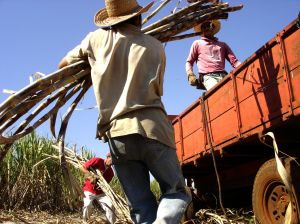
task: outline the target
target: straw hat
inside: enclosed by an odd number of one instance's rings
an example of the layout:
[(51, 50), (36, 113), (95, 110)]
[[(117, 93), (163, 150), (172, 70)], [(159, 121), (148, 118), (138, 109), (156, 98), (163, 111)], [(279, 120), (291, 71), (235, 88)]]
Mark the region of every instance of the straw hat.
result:
[(149, 3), (146, 7), (142, 7), (135, 1), (137, 0), (105, 0), (105, 2), (106, 8), (102, 9), (96, 13), (95, 18), (94, 16), (94, 21), (96, 25), (101, 27), (104, 26), (111, 26), (127, 20), (133, 17), (141, 14), (144, 13), (149, 10), (149, 9), (153, 4), (153, 2)]
[[(206, 21), (202, 23), (198, 24), (194, 27), (195, 32), (200, 32), (203, 34), (201, 35), (209, 34), (214, 35), (220, 31), (221, 25), (220, 21), (218, 20), (212, 20), (210, 21)], [(205, 30), (203, 30), (204, 25), (209, 27), (209, 29)]]

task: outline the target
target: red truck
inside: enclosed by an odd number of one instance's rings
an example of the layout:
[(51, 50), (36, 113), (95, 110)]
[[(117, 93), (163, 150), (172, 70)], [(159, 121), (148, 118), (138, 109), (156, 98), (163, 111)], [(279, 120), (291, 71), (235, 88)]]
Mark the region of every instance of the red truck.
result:
[[(287, 210), (291, 205), (292, 223), (300, 223), (299, 209), (300, 201), (300, 166), (297, 160), (300, 156), (300, 18), (297, 18), (234, 70), (212, 89), (201, 96), (191, 105), (172, 120), (174, 129), (177, 154), (181, 164), (183, 173), (189, 186), (194, 188), (193, 198), (194, 206), (201, 206), (209, 204), (209, 195), (222, 196), (218, 202), (227, 206), (242, 206), (252, 205), (257, 222), (264, 224), (283, 223), (287, 215)], [(292, 188), (287, 187), (277, 171), (277, 167), (271, 138), (263, 135), (268, 132), (273, 132), (279, 149), (279, 154), (288, 175)]]

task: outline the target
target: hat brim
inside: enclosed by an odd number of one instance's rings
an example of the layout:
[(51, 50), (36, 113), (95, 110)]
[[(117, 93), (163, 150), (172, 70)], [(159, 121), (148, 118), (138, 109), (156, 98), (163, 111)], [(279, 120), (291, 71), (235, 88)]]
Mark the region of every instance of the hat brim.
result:
[[(209, 32), (213, 35), (214, 35), (219, 32), (221, 28), (221, 24), (219, 20), (212, 20), (211, 22), (213, 23), (214, 27), (214, 29), (209, 31), (207, 32)], [(194, 27), (195, 32), (199, 32), (203, 34), (199, 34), (201, 35), (206, 34), (202, 31), (201, 26), (202, 23), (198, 24)]]
[(131, 13), (123, 16), (111, 17), (109, 17), (107, 12), (106, 9), (107, 8), (102, 9), (95, 14), (94, 21), (95, 25), (102, 27), (112, 26), (130, 19), (136, 16), (146, 12), (150, 9), (154, 2), (152, 2), (147, 5), (148, 6), (143, 7), (139, 6), (136, 10), (132, 10), (135, 11)]

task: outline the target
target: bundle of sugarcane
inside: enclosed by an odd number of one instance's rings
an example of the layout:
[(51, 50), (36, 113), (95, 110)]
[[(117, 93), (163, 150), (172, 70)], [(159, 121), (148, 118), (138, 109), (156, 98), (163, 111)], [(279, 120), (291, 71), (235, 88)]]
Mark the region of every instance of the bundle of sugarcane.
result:
[[(89, 171), (98, 178), (96, 183), (99, 188), (105, 193), (105, 195), (109, 197), (115, 209), (114, 212), (116, 216), (116, 220), (117, 219), (115, 223), (125, 223), (130, 224), (134, 222), (130, 219), (130, 214), (128, 206), (124, 199), (120, 196), (114, 192), (110, 186), (104, 178), (99, 170), (94, 170), (96, 171)], [(65, 159), (66, 162), (79, 169), (87, 160), (83, 155), (78, 155), (75, 151), (70, 149), (66, 147), (64, 147)], [(76, 180), (69, 183), (72, 185), (72, 188), (78, 188)], [(53, 147), (60, 151), (60, 147), (55, 145), (53, 145)], [(59, 159), (58, 157), (51, 155), (47, 155), (50, 157)], [(70, 179), (73, 180), (72, 174), (70, 172)], [(69, 188), (71, 187), (70, 185)], [(77, 195), (78, 197), (78, 192)]]
[[(7, 98), (7, 100), (0, 104), (0, 144), (5, 144), (0, 154), (0, 161), (2, 160), (9, 148), (14, 141), (26, 135), (31, 132), (49, 119), (51, 123), (51, 131), (54, 137), (55, 135), (55, 130), (54, 126), (59, 109), (77, 93), (79, 93), (77, 97), (72, 104), (64, 118), (62, 124), (58, 137), (58, 139), (62, 139), (64, 134), (68, 120), (72, 112), (85, 93), (91, 85), (90, 68), (86, 62), (82, 61), (66, 67), (40, 79), (29, 85)], [(20, 124), (12, 134), (4, 136), (3, 133), (13, 126), (21, 117), (25, 117), (24, 121)], [(51, 107), (51, 103), (55, 105), (42, 115), (41, 112)], [(28, 112), (33, 109), (37, 104), (38, 106), (28, 115)], [(31, 122), (35, 119), (36, 119), (32, 125)]]
[[(51, 132), (55, 137), (55, 124), (57, 113), (62, 106), (73, 96), (79, 92), (78, 96), (71, 105), (68, 111), (65, 115), (63, 119), (59, 134), (57, 139), (63, 143), (64, 136), (68, 121), (73, 111), (80, 100), (91, 85), (90, 70), (88, 63), (82, 61), (66, 67), (38, 80), (32, 84), (24, 88), (12, 95), (0, 105), (0, 144), (6, 144), (0, 153), (0, 161), (2, 160), (10, 146), (14, 141), (26, 135), (35, 129), (50, 118), (51, 126)], [(240, 10), (242, 6), (229, 7), (228, 3), (219, 3), (218, 1), (204, 0), (187, 0), (192, 4), (142, 29), (144, 33), (151, 35), (163, 42), (178, 40), (198, 35), (198, 33), (185, 34), (177, 37), (177, 35), (190, 29), (196, 25), (207, 20), (223, 18), (227, 18), (229, 12)], [(160, 11), (162, 7), (166, 5), (171, 0), (164, 0), (158, 8), (153, 11), (143, 22), (147, 21)], [(35, 107), (37, 106), (35, 110), (16, 128), (14, 124)], [(38, 119), (35, 117), (55, 102), (56, 102), (52, 108)], [(29, 124), (35, 119), (37, 120), (31, 125)]]
[[(65, 134), (68, 122), (73, 112), (77, 105), (91, 85), (90, 68), (86, 62), (82, 61), (57, 71), (45, 77), (40, 79), (9, 97), (7, 100), (0, 105), (0, 143), (5, 145), (0, 148), (0, 161), (3, 159), (14, 141), (26, 135), (31, 132), (49, 119), (51, 124), (51, 131), (54, 137), (55, 135), (55, 126), (57, 113), (64, 105), (68, 101), (73, 97), (77, 96), (67, 111), (63, 118), (57, 139), (60, 150), (60, 162), (65, 182), (69, 189), (71, 197), (75, 200), (79, 192), (78, 185), (74, 184), (76, 181), (68, 168), (65, 157), (64, 144)], [(2, 133), (10, 127), (23, 116), (25, 116), (25, 120), (17, 127), (12, 135), (4, 137)], [(37, 104), (37, 107), (28, 115), (29, 111), (33, 109)], [(43, 115), (42, 112), (46, 109), (49, 109)]]
[[(176, 35), (180, 33), (184, 32), (192, 28), (196, 25), (204, 22), (208, 20), (223, 19), (228, 18), (228, 12), (236, 11), (242, 9), (243, 5), (231, 7), (226, 3), (220, 3), (219, 1), (203, 0), (193, 1), (189, 6), (182, 9), (173, 14), (171, 14), (156, 22), (142, 29), (144, 33), (148, 34), (156, 38), (162, 42), (166, 42), (170, 41), (179, 40), (197, 35), (200, 33), (194, 33), (177, 36)], [(161, 4), (165, 4), (169, 1), (167, 0)]]

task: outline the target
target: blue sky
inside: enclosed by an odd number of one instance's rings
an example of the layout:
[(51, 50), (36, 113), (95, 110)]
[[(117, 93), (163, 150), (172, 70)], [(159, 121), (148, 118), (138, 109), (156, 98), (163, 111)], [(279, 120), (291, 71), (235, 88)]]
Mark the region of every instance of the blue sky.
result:
[[(0, 0), (0, 47), (1, 51), (0, 62), (0, 102), (2, 103), (9, 95), (2, 92), (3, 89), (19, 90), (29, 84), (29, 76), (37, 71), (47, 74), (57, 71), (57, 65), (62, 57), (80, 41), (89, 32), (97, 28), (93, 23), (93, 16), (100, 9), (104, 7), (104, 0)], [(300, 9), (300, 0), (228, 0), (230, 6), (244, 4), (244, 9), (229, 14), (229, 19), (221, 21), (222, 25), (221, 31), (216, 35), (219, 39), (228, 43), (238, 58), (242, 61), (251, 56), (254, 52), (296, 18)], [(200, 91), (188, 85), (184, 69), (185, 61), (192, 43), (197, 37), (186, 40), (171, 42), (166, 45), (167, 65), (165, 76), (164, 93), (163, 100), (168, 114), (178, 114), (191, 104), (201, 95)], [(100, 142), (94, 138), (96, 129), (97, 109), (89, 110), (75, 111), (69, 123), (67, 131), (66, 141), (71, 145), (75, 144), (79, 147), (84, 146), (99, 156), (104, 156), (108, 150), (108, 145)], [(79, 108), (86, 108), (96, 105), (92, 90), (89, 90)], [(167, 7), (157, 16), (150, 20), (149, 24), (171, 12), (177, 4), (177, 0), (171, 0)], [(38, 134), (50, 137), (49, 122), (47, 122), (36, 130)], [(145, 5), (150, 1), (138, 1), (141, 5)], [(181, 0), (181, 6), (186, 5), (186, 0)], [(226, 67), (228, 72), (232, 69), (228, 64)], [(66, 109), (60, 112), (61, 117)]]

